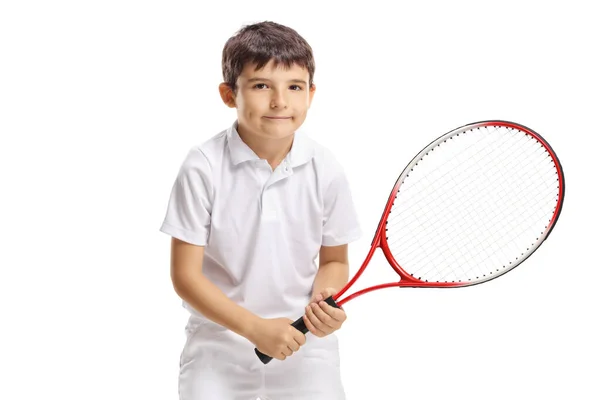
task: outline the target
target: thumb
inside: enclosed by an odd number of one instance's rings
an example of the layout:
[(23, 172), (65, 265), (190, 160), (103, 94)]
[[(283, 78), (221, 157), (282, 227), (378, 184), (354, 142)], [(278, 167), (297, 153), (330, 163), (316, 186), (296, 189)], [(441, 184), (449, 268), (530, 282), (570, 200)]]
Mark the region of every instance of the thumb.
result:
[(321, 291), (321, 295), (323, 298), (323, 300), (331, 296), (334, 296), (338, 291), (334, 288), (328, 287)]

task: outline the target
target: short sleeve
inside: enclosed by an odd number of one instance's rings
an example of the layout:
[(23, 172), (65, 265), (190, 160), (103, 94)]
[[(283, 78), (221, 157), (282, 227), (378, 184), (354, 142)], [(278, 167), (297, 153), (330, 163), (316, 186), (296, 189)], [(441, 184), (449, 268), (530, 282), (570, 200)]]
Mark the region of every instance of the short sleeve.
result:
[(347, 244), (360, 238), (361, 234), (361, 230), (350, 188), (346, 175), (341, 167), (335, 163), (334, 175), (324, 193), (324, 213), (322, 243), (323, 246), (335, 246)]
[(183, 241), (196, 245), (203, 246), (207, 245), (210, 228), (212, 193), (213, 189), (210, 164), (203, 153), (199, 149), (195, 148), (190, 150), (179, 171), (172, 188), (165, 217), (159, 231)]

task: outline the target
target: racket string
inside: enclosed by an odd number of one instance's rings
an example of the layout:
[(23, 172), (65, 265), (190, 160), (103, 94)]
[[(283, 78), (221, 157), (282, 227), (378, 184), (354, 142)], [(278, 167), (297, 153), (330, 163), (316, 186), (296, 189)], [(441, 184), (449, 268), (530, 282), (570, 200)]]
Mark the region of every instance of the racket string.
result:
[[(461, 145), (456, 143), (460, 140), (456, 140), (452, 143), (447, 141), (452, 139), (447, 139), (443, 142), (438, 144), (438, 147), (446, 143), (443, 148), (448, 154), (447, 159), (445, 163), (441, 163), (438, 167), (432, 170), (427, 174), (432, 175), (444, 169), (442, 174), (435, 179), (439, 180), (455, 174), (455, 168), (460, 167), (463, 169), (469, 169), (472, 165), (467, 164), (468, 161), (472, 160), (483, 151), (490, 150), (486, 155), (487, 157), (494, 148), (488, 145), (493, 141), (493, 134), (497, 132), (497, 129), (489, 135), (481, 135), (481, 139), (460, 150), (458, 153), (453, 153), (447, 149)], [(403, 192), (410, 192), (412, 188), (410, 179), (406, 183), (406, 179), (403, 183)], [(428, 152), (415, 164), (415, 168), (421, 162), (429, 160), (425, 157), (430, 153)], [(474, 153), (470, 153), (475, 147), (480, 148)], [(420, 184), (420, 180), (413, 180), (415, 185)], [(504, 141), (509, 141), (511, 137), (506, 137)], [(457, 135), (456, 139), (461, 139), (460, 135)], [(481, 143), (486, 139), (488, 143)], [(409, 173), (406, 178), (411, 177)]]
[[(513, 214), (512, 219), (508, 219), (504, 218), (504, 224), (500, 225), (501, 218), (494, 220), (483, 226), (496, 226), (495, 231), (485, 230), (478, 230), (467, 236), (468, 243), (462, 237), (462, 248), (459, 241), (449, 241), (443, 246), (438, 246), (438, 248), (428, 252), (420, 245), (422, 259), (411, 259), (412, 253), (416, 253), (416, 250), (404, 253), (398, 247), (390, 245), (393, 253), (398, 254), (403, 254), (403, 259), (413, 265), (417, 265), (426, 258), (430, 258), (432, 253), (441, 253), (448, 254), (448, 248), (455, 248), (456, 252), (450, 252), (450, 255), (459, 254), (463, 254), (470, 248), (479, 248), (486, 249), (488, 259), (499, 251), (503, 252), (503, 259), (507, 261), (508, 257), (505, 253), (505, 248), (510, 242), (495, 242), (487, 239), (491, 237), (498, 237), (497, 232), (506, 231), (507, 226), (512, 229), (516, 225), (511, 222), (521, 219), (524, 213), (519, 214)], [(453, 229), (447, 229), (444, 233), (440, 232), (433, 232), (425, 233), (435, 243), (438, 239), (442, 239), (446, 237), (459, 238), (461, 234), (469, 224), (467, 221), (464, 221), (453, 224)], [(535, 225), (539, 225), (538, 220), (542, 219), (547, 223), (551, 217), (544, 215), (542, 217), (534, 218), (530, 224), (522, 229), (516, 236), (522, 236)], [(485, 258), (483, 257), (476, 257), (476, 254), (470, 253), (469, 256), (475, 260)], [(536, 203), (536, 199), (532, 199), (529, 204), (521, 203), (529, 207)], [(535, 234), (539, 235), (539, 231), (528, 234), (531, 238)], [(410, 247), (413, 243), (408, 242), (402, 247)], [(499, 217), (506, 217), (501, 213), (495, 213)], [(452, 257), (454, 260), (459, 261), (456, 257)], [(467, 273), (463, 270), (463, 277)], [(446, 260), (446, 266), (449, 260)]]
[[(420, 184), (420, 179), (418, 183), (408, 188), (402, 189), (403, 201), (405, 203), (409, 203), (414, 200), (415, 194), (411, 197), (407, 194), (411, 189), (416, 188), (415, 190), (419, 190), (422, 192), (417, 192), (420, 198), (425, 197), (430, 200), (423, 206), (429, 206), (440, 198), (438, 197), (432, 197), (433, 191), (428, 188), (433, 187), (431, 180), (428, 185)], [(472, 180), (472, 176), (465, 176), (461, 182), (457, 182), (453, 179), (451, 183), (446, 179), (447, 184), (442, 187), (438, 187), (437, 192), (441, 193), (442, 196), (453, 198), (461, 184)], [(393, 227), (402, 221), (395, 221), (398, 215), (395, 215), (390, 221), (391, 223), (389, 227)], [(451, 170), (442, 176), (445, 178), (452, 172)], [(486, 195), (484, 191), (480, 191), (480, 196)], [(429, 190), (429, 192), (425, 194), (422, 193), (423, 190)], [(436, 183), (441, 180), (441, 178), (437, 178)], [(432, 212), (436, 210), (431, 207)], [(425, 176), (424, 179), (428, 179)], [(454, 196), (448, 196), (449, 194)], [(392, 211), (394, 211), (393, 207)]]
[[(472, 175), (470, 176), (465, 176), (461, 182), (454, 182), (454, 185), (451, 186), (449, 185), (443, 188), (445, 190), (441, 193), (445, 193), (449, 190), (452, 190), (457, 187), (458, 184), (461, 184), (471, 179)], [(413, 186), (409, 185), (401, 190), (404, 193), (409, 193), (414, 187), (417, 190), (422, 190), (422, 188), (417, 186), (418, 185), (426, 186), (423, 183), (422, 185), (419, 179)], [(453, 172), (455, 173), (454, 169), (446, 167), (448, 170), (445, 174), (438, 178), (437, 181), (441, 180), (443, 178), (450, 177)], [(474, 168), (470, 168), (474, 165), (463, 164), (461, 169)], [(518, 147), (518, 143), (513, 143), (513, 148), (507, 150), (513, 150)], [(482, 151), (489, 148), (491, 146), (486, 146), (479, 151)], [(489, 156), (493, 150), (491, 150), (483, 156)], [(404, 197), (404, 201), (408, 201), (412, 199)], [(507, 136), (506, 141), (511, 140)], [(440, 170), (441, 166), (436, 169)], [(422, 178), (426, 180), (426, 176)]]
[[(406, 227), (423, 226), (430, 226), (432, 230), (436, 230), (434, 223), (428, 223), (432, 221), (435, 222), (439, 225), (442, 225), (446, 222), (454, 220), (460, 220), (460, 216), (465, 215), (464, 212), (457, 217), (455, 215), (465, 209), (470, 209), (476, 199), (471, 198), (470, 202), (462, 203), (462, 207), (450, 207), (451, 210), (458, 210), (452, 214), (446, 213), (444, 217), (439, 217), (435, 212), (429, 212), (433, 216), (424, 221), (419, 220), (413, 213), (409, 213), (406, 210), (402, 212), (408, 214), (406, 218), (401, 220), (402, 226)], [(547, 194), (539, 192), (538, 197), (530, 199), (527, 205), (532, 205), (539, 201), (539, 197), (544, 198), (548, 198)], [(512, 205), (516, 201), (513, 199), (520, 199), (520, 197), (512, 195), (512, 193), (505, 193), (505, 196), (499, 198), (498, 200), (503, 200), (512, 199)], [(390, 246), (395, 243), (411, 236), (411, 232), (407, 231), (404, 236), (396, 237), (393, 241), (389, 242)], [(505, 215), (498, 208), (492, 206), (493, 210), (496, 210), (496, 214), (489, 214), (489, 215), (501, 217)], [(550, 187), (550, 192), (556, 193), (555, 189)], [(521, 201), (520, 206), (526, 205)], [(412, 221), (408, 219), (412, 217)], [(495, 220), (490, 222), (496, 222)], [(488, 204), (492, 203), (486, 202)]]
[[(437, 273), (438, 279), (449, 280), (485, 273), (496, 268), (500, 259), (509, 260), (511, 252), (520, 249), (521, 243), (515, 242), (522, 236), (536, 235), (540, 222), (547, 226), (552, 214), (536, 211), (535, 215), (527, 215), (528, 210), (535, 210), (537, 205), (547, 196), (556, 194), (557, 170), (552, 160), (545, 166), (539, 165), (538, 159), (548, 159), (549, 155), (544, 147), (524, 133), (495, 128), (486, 132), (483, 137), (461, 150), (462, 158), (446, 154), (446, 162), (438, 165), (424, 177), (424, 182), (417, 178), (414, 185), (401, 185), (398, 193), (403, 201), (393, 206), (388, 224), (389, 235), (393, 240), (388, 243), (395, 258), (402, 253), (402, 264), (417, 265), (421, 263), (430, 268), (421, 274), (427, 276)], [(487, 218), (488, 224), (472, 224), (474, 212)], [(533, 185), (529, 176), (518, 172), (528, 170), (537, 173), (537, 185)], [(522, 219), (530, 220), (516, 235), (512, 232)], [(546, 210), (556, 208), (557, 195), (547, 202)], [(393, 233), (398, 225), (405, 230), (405, 235), (398, 237)], [(503, 211), (498, 203), (511, 210), (524, 210), (519, 213)], [(535, 196), (519, 196), (520, 191), (531, 191)], [(508, 151), (515, 153), (507, 161), (503, 156)], [(423, 237), (437, 245), (435, 248), (424, 242)], [(410, 258), (419, 251), (421, 257), (415, 260)], [(449, 264), (449, 258), (454, 260), (450, 267), (440, 268)], [(421, 235), (415, 235), (414, 229), (421, 229)], [(498, 236), (504, 237), (504, 241), (492, 240)], [(442, 233), (440, 227), (452, 225)], [(495, 176), (513, 179), (489, 179)], [(517, 141), (514, 134), (523, 134)], [(472, 193), (465, 201), (465, 193)], [(524, 141), (530, 141), (530, 145), (524, 146)], [(444, 237), (453, 239), (444, 242)], [(404, 241), (408, 236), (412, 241)], [(503, 162), (495, 162), (498, 158)]]
[[(393, 216), (392, 219), (396, 222), (392, 224), (388, 224), (388, 229), (392, 229), (397, 225), (401, 224), (402, 226), (406, 226), (415, 221), (420, 225), (422, 225), (422, 221), (418, 220), (414, 213), (405, 210)], [(445, 216), (439, 217), (434, 208), (430, 206), (434, 203), (434, 201), (430, 201), (422, 206), (422, 203), (419, 203), (422, 209), (429, 209), (429, 211), (436, 219), (435, 221), (440, 225), (451, 219), (456, 219), (454, 214), (445, 213)], [(485, 195), (485, 190), (479, 191), (479, 197), (469, 197), (466, 204), (465, 202), (461, 203), (461, 207), (445, 207), (444, 210), (454, 210), (455, 212), (459, 212), (464, 209), (470, 209), (474, 204), (480, 203), (479, 198)], [(506, 200), (507, 194), (499, 200)], [(431, 199), (431, 195), (427, 194), (428, 198)], [(514, 196), (513, 199), (518, 199), (519, 197)], [(401, 216), (405, 216), (405, 218), (397, 218)], [(411, 233), (407, 232), (407, 237)], [(414, 220), (412, 222), (408, 219)], [(401, 237), (397, 239), (404, 239)]]
[[(465, 177), (461, 182), (452, 181), (455, 183), (450, 186), (444, 186), (436, 190), (446, 197), (449, 197), (448, 194), (456, 194), (456, 188), (458, 187), (466, 181), (473, 181), (472, 176), (473, 175)], [(440, 196), (436, 197), (432, 197), (434, 191), (430, 191), (425, 194), (421, 194), (421, 197), (427, 197), (431, 201), (424, 204), (427, 206), (429, 206), (437, 200), (439, 200)], [(405, 224), (405, 221), (401, 220), (396, 221), (396, 218), (400, 215), (395, 215), (392, 220), (395, 221), (391, 224), (388, 223), (389, 226), (393, 226), (401, 222)], [(479, 197), (485, 196), (488, 192), (485, 190), (479, 190), (474, 193), (478, 193)], [(412, 198), (403, 197), (403, 203), (409, 203)], [(507, 165), (501, 166), (506, 170)], [(431, 188), (432, 186), (430, 181), (430, 185), (426, 185)], [(511, 186), (515, 186), (514, 180)], [(430, 207), (431, 210), (435, 210), (434, 209)], [(423, 203), (418, 203), (421, 205)]]
[[(458, 245), (451, 241), (449, 241), (429, 251), (425, 249), (421, 246), (417, 249), (413, 247), (412, 251), (403, 251), (401, 247), (389, 247), (393, 254), (402, 254), (402, 258), (403, 262), (409, 265), (419, 265), (424, 261), (428, 259), (432, 259), (432, 255), (444, 254), (446, 256), (438, 260), (456, 275), (454, 280), (461, 280), (472, 271), (473, 267), (465, 271), (462, 267), (467, 261), (472, 263), (475, 260), (484, 261), (485, 258), (492, 258), (497, 257), (497, 252), (503, 252), (502, 263), (506, 264), (509, 257), (505, 252), (508, 245), (515, 240), (504, 243), (500, 243), (487, 240), (476, 240), (483, 236), (479, 235), (471, 235), (467, 238), (471, 242)], [(438, 232), (434, 234), (428, 233), (433, 243), (439, 238), (454, 237), (462, 232), (464, 225), (456, 225), (454, 229), (445, 231), (444, 233)], [(470, 250), (475, 248), (494, 249), (486, 252), (487, 257), (478, 256)], [(432, 270), (439, 270), (438, 264), (434, 263), (432, 268), (421, 274), (425, 276), (431, 275)], [(488, 229), (486, 237), (494, 236), (501, 228), (493, 232)], [(524, 231), (531, 230), (534, 225), (532, 222)], [(447, 280), (448, 272), (438, 280)], [(456, 274), (456, 267), (460, 268), (461, 275)], [(414, 255), (420, 255), (421, 257), (416, 259), (410, 257)], [(420, 270), (411, 268), (415, 272)], [(408, 243), (409, 247), (414, 243)], [(465, 250), (469, 252), (467, 256)], [(456, 257), (457, 253), (461, 257)], [(483, 272), (488, 269), (482, 269)]]
[[(454, 253), (463, 254), (468, 250), (470, 257), (461, 257), (465, 262), (468, 261), (473, 265), (466, 272), (461, 268), (463, 275), (458, 277), (455, 273), (455, 279), (460, 280), (469, 275), (476, 267), (479, 267), (478, 274), (474, 273), (475, 278), (482, 275), (484, 276), (488, 273), (493, 272), (493, 269), (500, 270), (498, 268), (492, 267), (481, 268), (480, 263), (488, 264), (485, 261), (495, 258), (496, 263), (493, 265), (501, 265), (505, 267), (510, 264), (512, 259), (507, 252), (507, 247), (512, 244), (511, 249), (511, 255), (520, 248), (513, 238), (503, 243), (493, 242), (487, 240), (475, 241), (480, 237), (475, 235), (469, 236), (470, 243), (463, 243), (462, 247), (457, 247)], [(532, 231), (534, 224), (532, 223), (516, 236), (521, 236), (528, 231), (529, 237), (533, 237), (537, 232)], [(441, 275), (442, 273), (437, 266), (425, 272), (423, 275), (429, 275), (435, 269), (441, 276), (438, 280), (447, 280), (448, 273)], [(487, 249), (485, 258), (480, 254), (473, 254), (470, 250), (476, 248)], [(459, 258), (452, 260), (445, 260), (446, 265), (452, 265), (452, 261), (459, 262)], [(497, 232), (491, 232), (488, 228), (487, 233), (489, 233), (488, 237), (493, 236)], [(417, 260), (412, 263), (418, 264), (427, 257), (423, 257), (421, 260)], [(446, 269), (455, 272), (455, 269), (447, 267)], [(502, 258), (498, 258), (498, 253), (502, 254)], [(479, 261), (478, 263), (473, 263), (474, 260)], [(540, 221), (535, 220), (535, 225)], [(471, 247), (466, 246), (471, 243)], [(491, 247), (495, 250), (490, 251)], [(458, 228), (455, 231), (460, 232)]]

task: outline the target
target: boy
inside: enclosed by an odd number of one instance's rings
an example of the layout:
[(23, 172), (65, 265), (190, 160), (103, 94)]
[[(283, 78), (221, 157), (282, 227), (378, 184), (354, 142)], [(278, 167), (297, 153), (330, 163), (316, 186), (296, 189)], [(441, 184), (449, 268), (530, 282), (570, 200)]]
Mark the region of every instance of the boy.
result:
[[(272, 22), (264, 22), (244, 27), (224, 45), (222, 62), (224, 81), (218, 88), (223, 102), (237, 111), (237, 118), (231, 126), (201, 145), (191, 149), (183, 163), (173, 187), (161, 231), (171, 236), (171, 276), (174, 288), (191, 314), (186, 329), (187, 339), (180, 358), (179, 394), (181, 400), (284, 399), (336, 400), (345, 398), (340, 376), (337, 340), (333, 332), (339, 329), (346, 318), (344, 310), (330, 307), (323, 300), (341, 289), (349, 279), (347, 245), (361, 234), (345, 173), (330, 152), (297, 130), (305, 119), (316, 89), (313, 80), (315, 67), (311, 47), (295, 30)], [(312, 335), (305, 336), (289, 324), (302, 315)], [(254, 347), (275, 359), (270, 364), (263, 365), (254, 352)]]

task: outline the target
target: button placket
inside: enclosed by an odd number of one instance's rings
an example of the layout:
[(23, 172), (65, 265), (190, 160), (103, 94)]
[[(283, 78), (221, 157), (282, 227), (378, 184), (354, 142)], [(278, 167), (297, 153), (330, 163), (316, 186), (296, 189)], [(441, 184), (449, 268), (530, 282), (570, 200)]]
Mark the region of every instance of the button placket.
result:
[(261, 202), (262, 206), (261, 215), (264, 220), (273, 220), (277, 219), (277, 205), (275, 197), (275, 191), (271, 187), (276, 183), (292, 175), (293, 173), (292, 169), (286, 161), (284, 161), (273, 171), (271, 172), (264, 185), (261, 196)]
[(274, 194), (272, 190), (269, 190), (269, 187), (267, 187), (263, 190), (262, 201), (263, 205), (262, 214), (262, 220), (276, 220), (277, 218), (275, 199), (273, 198)]

